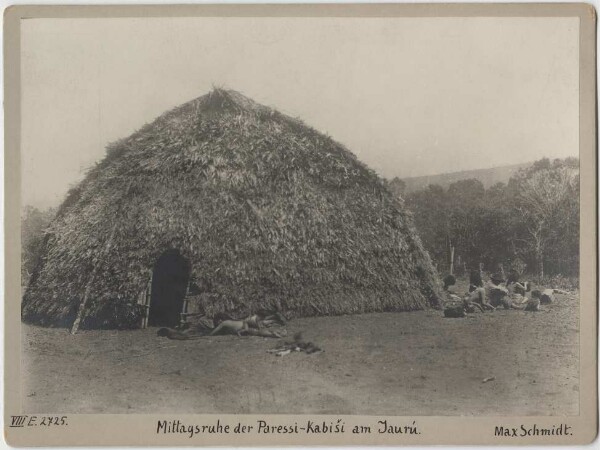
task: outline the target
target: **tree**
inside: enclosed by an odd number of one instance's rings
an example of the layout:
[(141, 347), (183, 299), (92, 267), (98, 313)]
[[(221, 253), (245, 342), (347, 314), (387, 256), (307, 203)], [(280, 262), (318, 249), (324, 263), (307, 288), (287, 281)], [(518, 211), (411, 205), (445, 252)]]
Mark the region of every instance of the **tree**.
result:
[(475, 244), (479, 254), (479, 261), (484, 263), (485, 267), (490, 270), (496, 270), (501, 263), (509, 268), (518, 251), (513, 229), (519, 222), (512, 210), (513, 201), (505, 183), (497, 183), (486, 190), (482, 204), (478, 238)]
[(471, 178), (473, 179), (467, 179), (456, 181), (448, 186), (448, 194), (454, 201), (466, 204), (475, 204), (481, 201), (485, 193), (485, 189), (483, 183), (477, 179)]
[(481, 239), (481, 221), (483, 217), (483, 202), (485, 191), (483, 184), (478, 179), (467, 179), (455, 182), (449, 185), (447, 192), (449, 225), (447, 230), (448, 250), (451, 265), (454, 254), (464, 263), (474, 267), (481, 259), (478, 243)]
[(406, 195), (406, 204), (413, 213), (415, 225), (427, 250), (442, 272), (450, 269), (450, 250), (454, 247), (457, 265), (476, 269), (481, 262), (489, 270), (496, 270), (501, 263), (507, 269), (515, 269), (520, 273), (529, 268), (541, 275), (554, 274), (575, 275), (579, 268), (579, 161), (575, 158), (558, 159), (553, 161), (545, 158), (520, 171), (512, 177), (507, 184), (497, 183), (486, 190), (480, 181), (473, 179), (456, 181), (445, 190), (436, 184)]
[(525, 240), (534, 254), (536, 267), (539, 276), (544, 277), (544, 260), (551, 243), (558, 243), (564, 236), (565, 227), (573, 232), (573, 221), (579, 222), (578, 199), (579, 182), (578, 169), (571, 165), (557, 162), (550, 164), (546, 159), (543, 163), (535, 164), (530, 170), (526, 171), (515, 178), (514, 184), (517, 188), (517, 193), (515, 197), (515, 208), (521, 217), (525, 232)]
[(391, 180), (386, 182), (388, 187), (394, 195), (398, 197), (403, 198), (405, 197), (406, 186), (406, 182), (398, 177), (395, 177)]
[(415, 226), (418, 231), (424, 246), (428, 251), (440, 270), (445, 269), (445, 265), (447, 260), (446, 255), (447, 235), (449, 227), (449, 222), (447, 198), (446, 193), (442, 187), (438, 185), (430, 185), (420, 190), (409, 193), (406, 197), (406, 204), (409, 210), (413, 213)]
[(21, 217), (21, 238), (22, 258), (21, 265), (22, 283), (27, 284), (29, 278), (33, 272), (39, 260), (43, 244), (45, 230), (55, 215), (55, 209), (51, 208), (43, 210), (30, 206), (26, 206)]

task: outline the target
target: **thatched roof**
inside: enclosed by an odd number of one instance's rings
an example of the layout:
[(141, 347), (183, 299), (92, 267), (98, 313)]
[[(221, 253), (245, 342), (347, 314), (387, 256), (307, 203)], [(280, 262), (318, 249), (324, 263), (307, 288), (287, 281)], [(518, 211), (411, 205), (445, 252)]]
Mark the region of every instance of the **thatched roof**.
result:
[(275, 305), (298, 315), (356, 313), (360, 312), (414, 310), (436, 304), (439, 295), (438, 278), (406, 212), (377, 175), (341, 145), (295, 119), (258, 104), (236, 92), (217, 89), (168, 112), (130, 136), (109, 146), (106, 157), (90, 170), (85, 179), (67, 195), (46, 237), (45, 252), (22, 301), (23, 320), (51, 326), (70, 326), (89, 283), (89, 295), (83, 328), (136, 326), (140, 313), (135, 301), (144, 288), (157, 258), (167, 249), (176, 248), (191, 262), (193, 278), (206, 280), (216, 301), (204, 306), (208, 314), (224, 311), (244, 312)]

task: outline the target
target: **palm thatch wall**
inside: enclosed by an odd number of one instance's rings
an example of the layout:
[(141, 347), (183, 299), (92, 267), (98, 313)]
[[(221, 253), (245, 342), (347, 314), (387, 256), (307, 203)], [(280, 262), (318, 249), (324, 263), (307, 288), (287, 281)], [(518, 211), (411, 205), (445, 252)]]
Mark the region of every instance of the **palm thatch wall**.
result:
[(315, 315), (423, 309), (437, 304), (439, 292), (437, 275), (414, 230), (410, 216), (384, 186), (382, 180), (341, 145), (295, 119), (258, 104), (236, 92), (217, 89), (168, 112), (132, 135), (109, 146), (106, 157), (90, 170), (85, 179), (68, 194), (46, 236), (43, 259), (33, 275), (22, 302), (23, 321), (50, 326), (71, 326), (87, 287), (89, 295), (82, 328), (138, 327), (141, 311), (135, 301), (146, 286), (156, 260), (168, 249), (178, 249), (192, 264), (192, 276), (210, 286), (211, 302), (203, 306), (209, 316), (221, 312), (243, 313), (262, 308), (276, 307), (296, 315)]

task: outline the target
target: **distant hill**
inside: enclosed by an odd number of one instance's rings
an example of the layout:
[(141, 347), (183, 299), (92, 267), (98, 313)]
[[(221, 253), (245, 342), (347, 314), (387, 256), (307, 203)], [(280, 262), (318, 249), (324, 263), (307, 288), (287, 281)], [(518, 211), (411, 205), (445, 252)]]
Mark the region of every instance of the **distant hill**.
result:
[(421, 189), (430, 184), (437, 184), (445, 188), (456, 181), (475, 178), (481, 181), (486, 189), (491, 186), (499, 182), (507, 183), (510, 178), (520, 169), (528, 167), (533, 163), (523, 163), (521, 164), (510, 165), (492, 168), (471, 170), (433, 175), (403, 178), (403, 180), (406, 184), (406, 193)]

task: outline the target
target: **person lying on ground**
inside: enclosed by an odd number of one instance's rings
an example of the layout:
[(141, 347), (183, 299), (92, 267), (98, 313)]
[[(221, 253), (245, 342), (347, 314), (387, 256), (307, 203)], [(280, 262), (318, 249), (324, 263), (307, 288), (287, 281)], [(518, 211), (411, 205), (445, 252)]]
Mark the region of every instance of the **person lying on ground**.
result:
[(233, 334), (239, 336), (248, 335), (255, 336), (279, 338), (285, 335), (284, 330), (278, 331), (274, 331), (250, 327), (248, 320), (224, 320), (209, 334), (212, 336), (219, 334)]
[(205, 334), (195, 334), (189, 329), (183, 330), (179, 330), (168, 328), (162, 327), (157, 332), (157, 336), (162, 337), (166, 337), (173, 340), (187, 340), (201, 338), (205, 336)]
[(572, 293), (568, 291), (561, 289), (554, 288), (550, 290), (554, 291), (552, 292), (556, 294), (568, 295), (572, 295)]
[(254, 315), (256, 316), (260, 327), (269, 327), (273, 325), (277, 325), (286, 326), (288, 319), (284, 314), (280, 312), (279, 308), (261, 308), (256, 311)]
[(233, 316), (230, 314), (222, 312), (215, 314), (213, 323), (218, 324), (226, 320), (242, 321), (246, 321), (248, 327), (253, 328), (260, 329), (264, 327), (269, 327), (273, 325), (278, 325), (285, 326), (287, 323), (287, 318), (281, 313), (277, 311), (271, 311), (262, 309), (254, 314), (243, 318)]
[(260, 312), (246, 318), (249, 327), (253, 328), (260, 329), (264, 327), (269, 327), (273, 325), (279, 325), (283, 326), (287, 324), (287, 320), (281, 313), (277, 312), (270, 314), (265, 314)]
[(279, 338), (288, 335), (285, 329), (276, 330), (257, 329), (249, 327), (248, 324), (244, 325), (244, 321), (224, 320), (215, 328), (208, 332), (194, 328), (190, 328), (182, 330), (167, 328), (160, 328), (157, 332), (157, 336), (162, 337), (166, 337), (173, 340), (185, 340), (196, 339), (219, 334), (234, 334), (240, 336), (253, 336)]
[(511, 302), (510, 307), (512, 309), (530, 311), (540, 311), (540, 302), (541, 292), (538, 290), (533, 290), (531, 293), (531, 298), (527, 299), (523, 302), (518, 303), (516, 302)]
[(276, 325), (285, 326), (287, 322), (285, 319), (281, 319), (278, 317), (270, 316), (268, 317), (260, 320), (261, 327), (269, 327), (273, 325)]
[(249, 329), (249, 326), (247, 320), (223, 320), (212, 330), (210, 334), (211, 336), (219, 334), (236, 334), (241, 337), (241, 332)]

